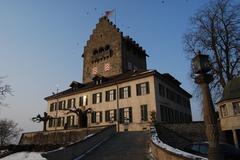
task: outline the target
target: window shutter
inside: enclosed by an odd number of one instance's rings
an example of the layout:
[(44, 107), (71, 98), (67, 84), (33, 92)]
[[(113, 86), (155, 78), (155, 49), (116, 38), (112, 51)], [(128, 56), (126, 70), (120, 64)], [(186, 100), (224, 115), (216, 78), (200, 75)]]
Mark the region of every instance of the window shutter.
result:
[(105, 111), (105, 122), (108, 122), (109, 120), (109, 111)]
[(53, 105), (55, 104), (51, 103), (50, 106), (50, 112), (53, 111)]
[(128, 97), (131, 97), (131, 88), (132, 87), (128, 86)]
[(75, 102), (75, 97), (73, 100), (73, 106), (71, 107), (76, 107)]
[(100, 112), (100, 122), (102, 122), (102, 112)]
[(95, 104), (96, 104), (96, 94), (93, 94), (92, 97), (92, 103)]
[(121, 88), (119, 89), (120, 95), (120, 97), (118, 98), (122, 99), (123, 97), (123, 88)]
[(88, 105), (88, 96), (86, 96), (86, 105)]
[(141, 95), (140, 84), (137, 84), (136, 87), (137, 96)]
[(150, 92), (149, 86), (149, 82), (146, 82), (146, 91), (148, 95)]
[(70, 125), (74, 126), (74, 124), (75, 116), (72, 116), (72, 124)]
[(116, 90), (113, 90), (113, 97), (115, 101), (116, 99)]
[(117, 119), (116, 108), (114, 111), (114, 121), (118, 120)]
[(52, 127), (52, 120), (51, 118), (48, 122), (48, 126), (51, 127)]
[(55, 110), (58, 110), (57, 102), (55, 102)]
[(121, 108), (119, 110), (119, 120), (120, 124), (124, 123), (124, 110), (125, 109)]
[(109, 91), (104, 92), (106, 93), (105, 97), (105, 101), (109, 101)]
[(102, 92), (100, 92), (100, 104), (102, 101)]
[(71, 99), (68, 99), (67, 104), (67, 108), (70, 108), (71, 106)]
[(148, 114), (147, 105), (144, 105), (144, 120), (147, 121), (148, 119)]
[(95, 115), (96, 117), (95, 112), (92, 112), (91, 115), (91, 122), (94, 123), (95, 123), (95, 117), (96, 119)]
[(144, 118), (144, 114), (143, 111), (144, 113), (143, 105), (140, 106), (141, 110), (141, 120), (144, 120), (143, 116)]
[(83, 106), (83, 98), (82, 95), (79, 99), (79, 106)]
[(129, 107), (129, 121), (131, 124), (132, 120), (132, 107)]
[(58, 102), (58, 110), (61, 110), (61, 102)]
[(66, 107), (66, 101), (64, 99), (63, 104), (63, 109), (67, 108)]
[(64, 126), (65, 122), (65, 117), (62, 117), (62, 126)]

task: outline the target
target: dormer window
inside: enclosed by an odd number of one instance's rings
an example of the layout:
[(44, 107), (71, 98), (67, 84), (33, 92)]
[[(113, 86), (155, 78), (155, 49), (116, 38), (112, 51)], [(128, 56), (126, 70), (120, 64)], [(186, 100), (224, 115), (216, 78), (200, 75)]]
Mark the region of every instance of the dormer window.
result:
[(99, 79), (95, 81), (96, 86), (97, 85), (102, 84), (102, 79)]
[(84, 85), (76, 81), (72, 81), (72, 84), (71, 82), (70, 86), (73, 90), (77, 90), (77, 89), (82, 87)]
[(95, 78), (94, 76), (92, 80), (94, 81), (95, 85), (99, 85), (103, 83), (103, 82), (107, 80), (108, 79), (102, 76), (96, 75)]

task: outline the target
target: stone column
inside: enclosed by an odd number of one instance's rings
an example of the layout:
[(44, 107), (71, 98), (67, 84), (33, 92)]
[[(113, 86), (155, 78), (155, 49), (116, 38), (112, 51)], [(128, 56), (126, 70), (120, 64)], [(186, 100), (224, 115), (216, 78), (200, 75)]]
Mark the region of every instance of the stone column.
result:
[(239, 148), (238, 139), (237, 135), (236, 130), (232, 130), (233, 134), (234, 143), (236, 148)]

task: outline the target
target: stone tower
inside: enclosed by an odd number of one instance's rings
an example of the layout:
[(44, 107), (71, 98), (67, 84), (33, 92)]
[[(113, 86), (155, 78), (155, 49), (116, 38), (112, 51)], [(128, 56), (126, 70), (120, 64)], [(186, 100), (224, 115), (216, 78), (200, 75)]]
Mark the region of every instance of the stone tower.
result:
[(147, 68), (146, 60), (146, 56), (148, 56), (143, 48), (141, 47), (134, 41), (128, 36), (124, 37), (117, 27), (111, 22), (110, 22), (108, 18), (104, 16), (99, 19), (99, 23), (96, 24), (96, 28), (94, 29), (92, 34), (87, 42), (86, 46), (84, 48), (84, 52), (82, 56), (84, 60), (83, 65), (83, 83), (91, 82), (93, 78), (97, 75), (108, 77), (124, 73), (130, 70), (146, 70)]

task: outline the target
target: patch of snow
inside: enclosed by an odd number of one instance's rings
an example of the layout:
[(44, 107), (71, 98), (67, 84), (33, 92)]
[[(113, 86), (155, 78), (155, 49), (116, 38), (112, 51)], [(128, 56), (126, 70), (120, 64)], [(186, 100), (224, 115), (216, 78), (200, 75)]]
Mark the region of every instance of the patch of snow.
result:
[(90, 134), (86, 136), (82, 139), (84, 140), (93, 136), (94, 135), (96, 134)]
[(195, 160), (209, 160), (206, 158), (202, 157), (186, 152), (173, 147), (168, 145), (164, 143), (159, 139), (155, 128), (151, 128), (152, 137), (151, 138), (153, 143), (160, 147), (161, 148), (162, 148), (168, 151), (184, 157), (189, 158)]
[(59, 147), (59, 148), (49, 151), (46, 153), (51, 153), (57, 151), (65, 149), (65, 147)]
[(46, 159), (42, 157), (40, 152), (17, 152), (19, 153), (15, 153), (1, 159), (2, 160), (46, 160)]

